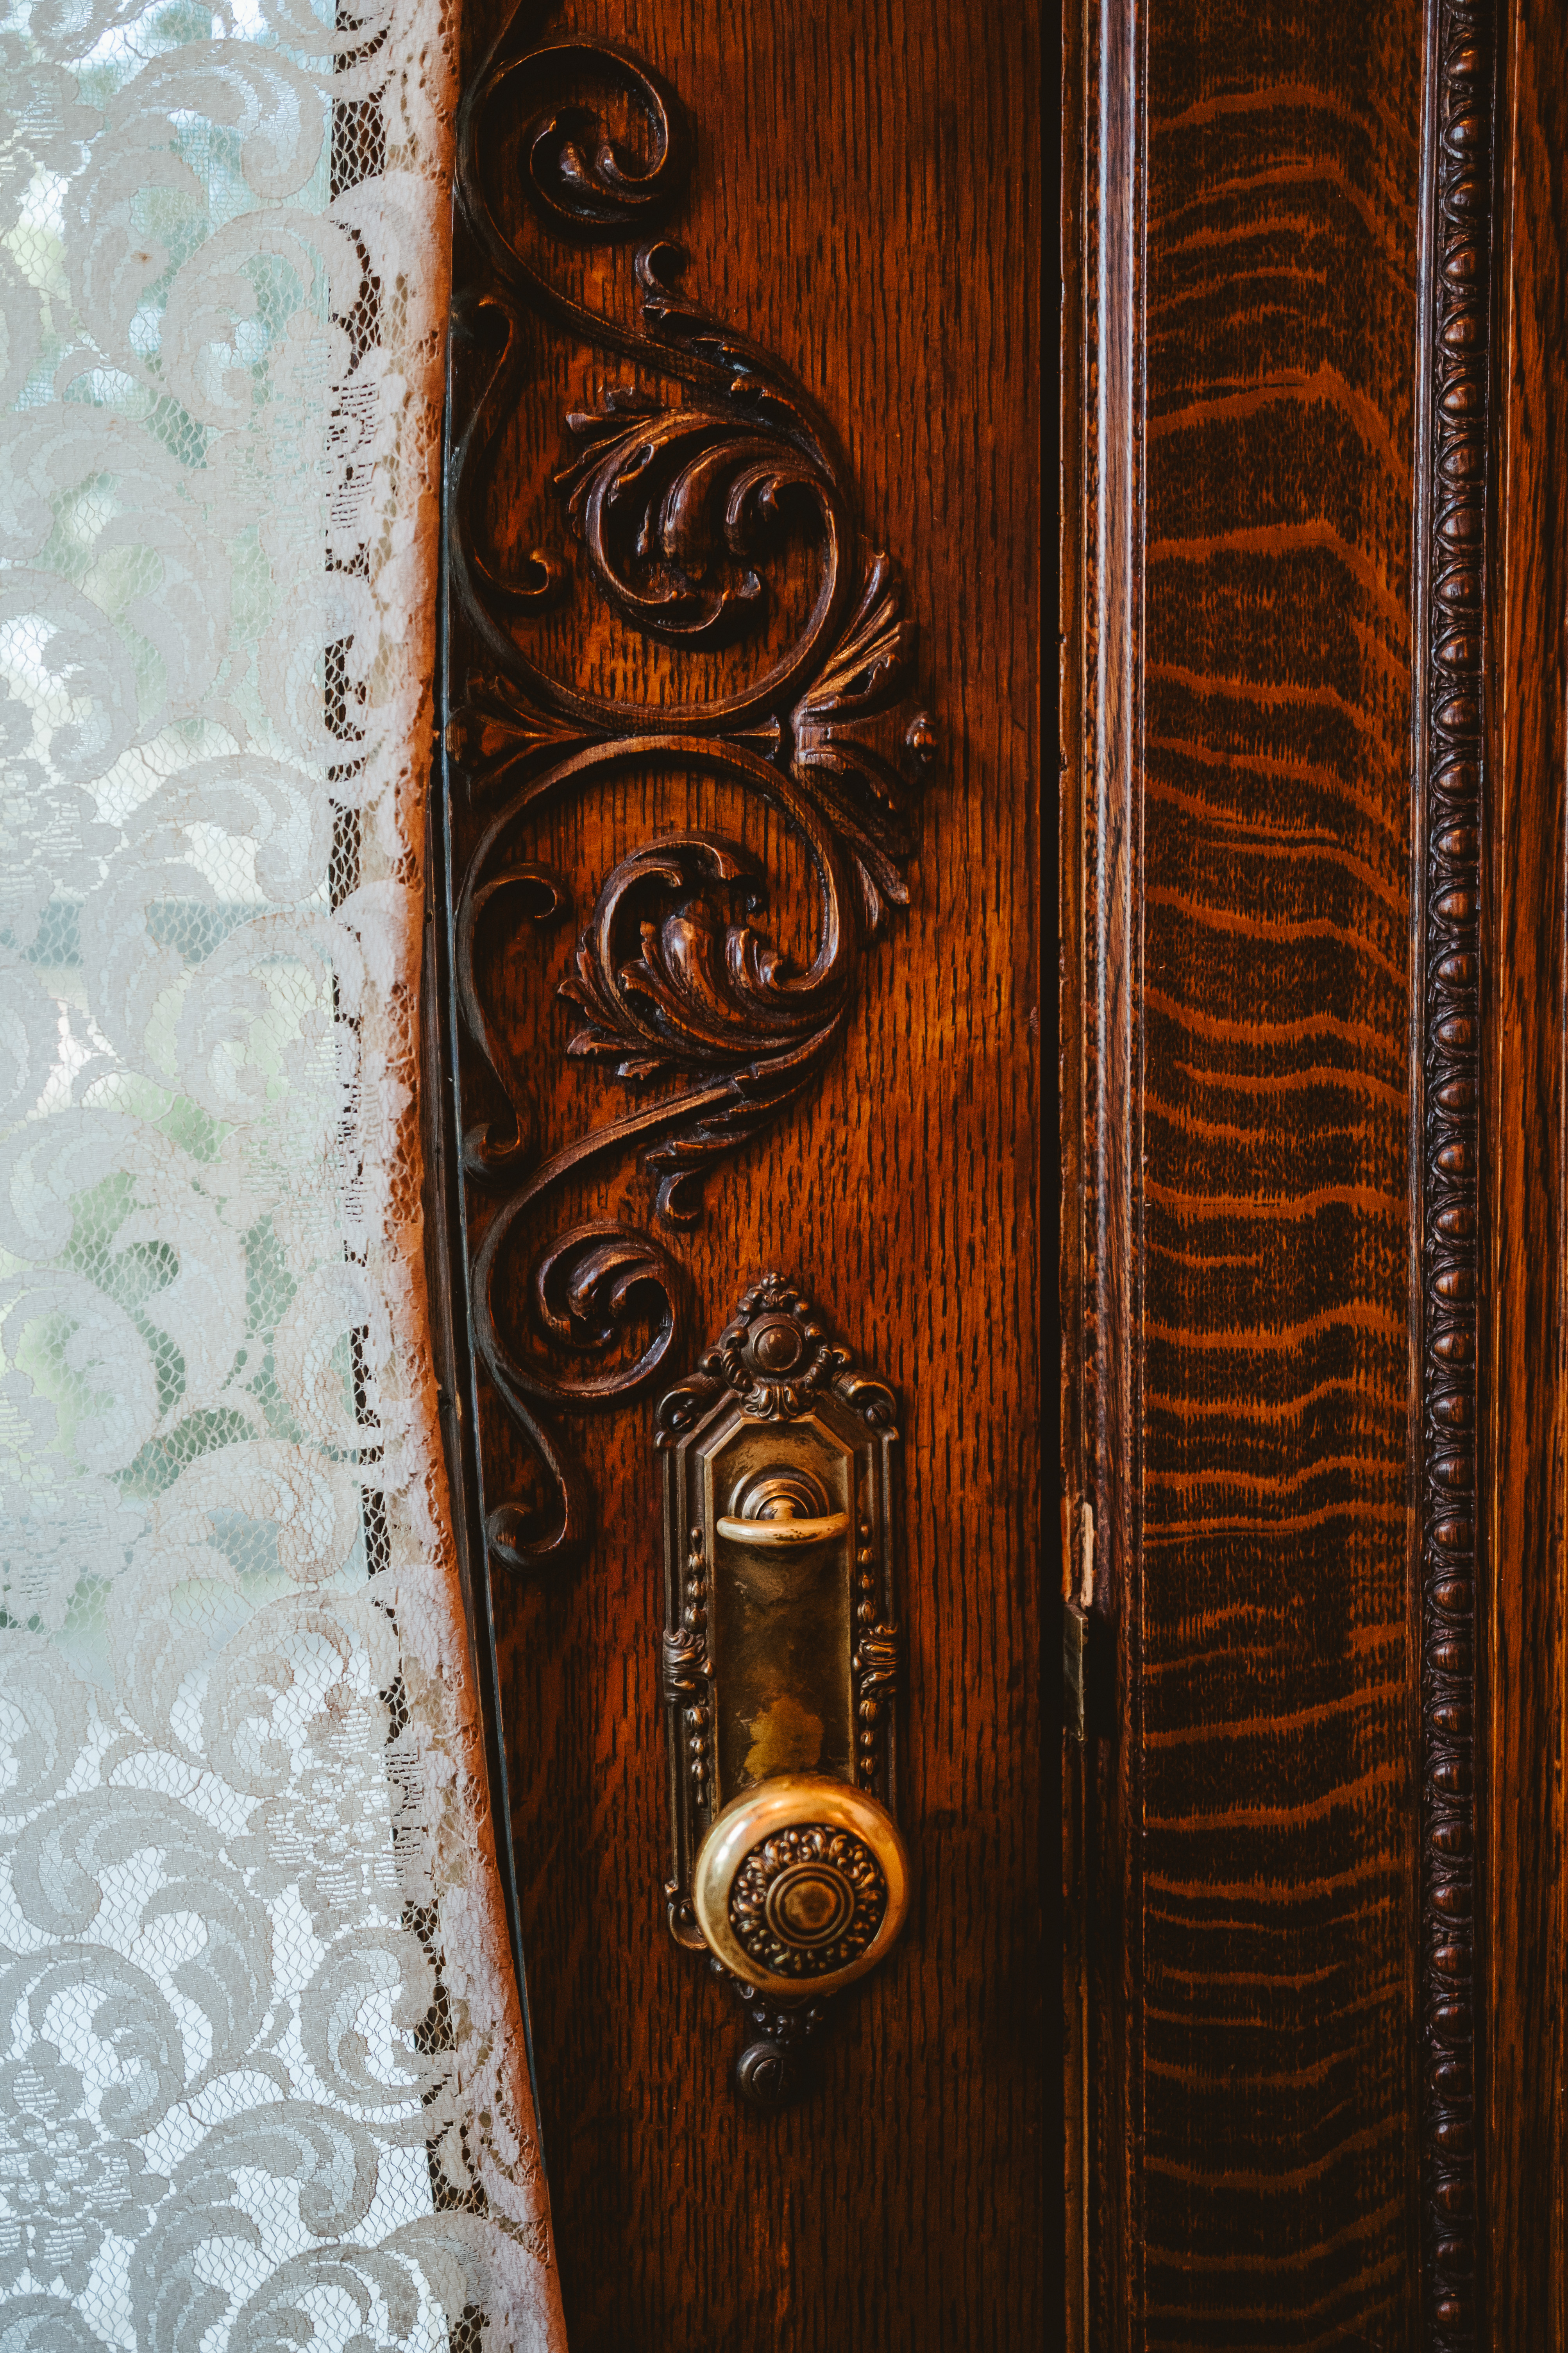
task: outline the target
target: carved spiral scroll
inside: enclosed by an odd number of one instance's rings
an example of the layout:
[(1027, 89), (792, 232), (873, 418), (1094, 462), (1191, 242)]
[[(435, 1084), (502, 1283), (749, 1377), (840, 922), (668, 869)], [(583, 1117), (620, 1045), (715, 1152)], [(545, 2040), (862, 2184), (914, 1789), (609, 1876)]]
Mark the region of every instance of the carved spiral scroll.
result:
[[(582, 40), (541, 41), (525, 5), (486, 61), (458, 111), (457, 187), (468, 252), (456, 295), (446, 466), (447, 651), (444, 711), (448, 822), (458, 848), (450, 935), (454, 990), (468, 1046), (457, 1085), (470, 1319), (478, 1366), (527, 1444), (552, 1500), (542, 1514), (486, 1497), (489, 1558), (510, 1570), (567, 1562), (587, 1541), (590, 1499), (558, 1425), (561, 1414), (619, 1404), (645, 1390), (679, 1342), (679, 1270), (653, 1236), (605, 1219), (554, 1230), (564, 1189), (636, 1156), (657, 1181), (657, 1218), (676, 1228), (699, 1219), (707, 1176), (815, 1082), (845, 1034), (864, 947), (907, 893), (911, 797), (935, 751), (931, 720), (908, 712), (914, 639), (893, 567), (860, 540), (852, 485), (835, 433), (779, 362), (679, 293), (684, 252), (657, 235), (687, 190), (691, 137), (676, 95), (626, 52)], [(570, 881), (525, 855), (527, 826), (546, 807), (624, 773), (663, 770), (717, 776), (772, 806), (803, 844), (816, 880), (815, 946), (800, 970), (766, 936), (769, 878), (743, 846), (713, 834), (679, 834), (631, 847), (602, 885), (561, 992), (579, 1016), (568, 1048), (644, 1100), (549, 1152), (537, 1134), (529, 1074), (509, 1036), (496, 976), (574, 910)], [(677, 403), (628, 381), (567, 412), (555, 483), (568, 554), (505, 561), (487, 534), (512, 406), (543, 326), (683, 389)], [(647, 639), (689, 651), (759, 643), (757, 674), (737, 691), (690, 703), (628, 705), (549, 674), (531, 634), (574, 582)], [(551, 274), (553, 243), (634, 243), (639, 325), (587, 311)], [(816, 577), (809, 609), (782, 649), (767, 646), (770, 563), (790, 544), (809, 546)], [(868, 1638), (864, 1703), (874, 1718), (884, 1665)]]
[[(535, 113), (522, 134), (530, 199), (543, 219), (558, 232), (593, 243), (645, 233), (685, 191), (689, 169), (689, 147), (679, 107), (653, 72), (611, 47), (566, 41), (533, 49), (520, 60), (520, 83), (530, 96), (554, 79), (584, 69), (619, 87), (644, 121), (654, 145), (651, 159), (642, 164), (609, 134), (591, 109), (573, 104)], [(493, 98), (504, 90), (509, 76), (504, 68), (489, 94)]]

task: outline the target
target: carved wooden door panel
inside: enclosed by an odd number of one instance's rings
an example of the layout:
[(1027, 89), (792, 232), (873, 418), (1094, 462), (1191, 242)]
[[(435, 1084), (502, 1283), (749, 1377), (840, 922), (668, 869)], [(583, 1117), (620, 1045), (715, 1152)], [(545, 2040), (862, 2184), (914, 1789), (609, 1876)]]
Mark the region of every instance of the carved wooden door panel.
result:
[(1068, 18), (1065, 750), (1068, 1638), (1084, 1736), (1068, 1759), (1069, 2337), (1096, 2348), (1559, 2348), (1563, 2344), (1563, 1976), (1564, 566), (1567, 55), (1561, 12), (1528, 0), (1394, 0), (1374, 10), (1203, 0), (1093, 0)]
[[(466, 12), (445, 478), (443, 789), (431, 823), (426, 1034), (432, 1288), (446, 1356), (442, 1399), (498, 1805), (504, 1802), (562, 2284), (574, 2353), (1017, 2348), (1047, 2333), (1040, 1974), (1037, 1338), (1038, 465), (1037, 51), (1029, 14), (942, 0), (527, 2)], [(730, 1791), (774, 1793), (795, 1774), (836, 1781), (844, 1810), (747, 1863), (772, 1935), (786, 1862), (803, 1929), (855, 1969), (893, 1932), (905, 1866), (877, 1826), (896, 1814), (909, 1863), (904, 1935), (873, 1974), (820, 2000), (722, 1966), (726, 1917), (752, 1958), (786, 1968), (737, 1896), (705, 1946), (699, 1851)], [(832, 1573), (779, 1651), (739, 1635), (777, 1600), (765, 1544), (822, 1546)], [(721, 1436), (755, 1472), (731, 1494)]]

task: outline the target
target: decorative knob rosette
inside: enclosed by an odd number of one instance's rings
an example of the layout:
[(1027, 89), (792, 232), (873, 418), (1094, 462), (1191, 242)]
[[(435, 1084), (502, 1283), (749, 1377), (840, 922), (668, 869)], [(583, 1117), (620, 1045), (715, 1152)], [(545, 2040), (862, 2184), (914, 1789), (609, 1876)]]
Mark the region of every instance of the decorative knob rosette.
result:
[(773, 1997), (797, 1998), (831, 1991), (876, 1967), (898, 1935), (909, 1910), (910, 1875), (907, 1852), (895, 1822), (878, 1799), (843, 1781), (813, 1774), (780, 1774), (738, 1795), (717, 1817), (699, 1850), (693, 1873), (692, 1902), (698, 1926), (711, 1952), (737, 1978)]

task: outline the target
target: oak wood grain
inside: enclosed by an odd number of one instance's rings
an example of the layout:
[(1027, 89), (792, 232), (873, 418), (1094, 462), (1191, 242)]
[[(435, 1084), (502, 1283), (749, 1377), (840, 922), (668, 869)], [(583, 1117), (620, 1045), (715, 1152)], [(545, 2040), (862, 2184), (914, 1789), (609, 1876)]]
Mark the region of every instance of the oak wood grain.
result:
[[(1410, 1542), (1411, 549), (1423, 26), (1417, 5), (1363, 12), (1155, 3), (1096, 13), (1089, 47), (1115, 56), (1090, 132), (1090, 179), (1133, 194), (1139, 282), (1104, 252), (1110, 202), (1088, 234), (1089, 429), (1086, 747), (1091, 811), (1122, 808), (1131, 916), (1107, 881), (1123, 851), (1103, 824), (1085, 849), (1102, 879), (1084, 990), (1092, 1083), (1111, 1134), (1087, 1202), (1100, 1608), (1118, 1630), (1120, 1731), (1100, 1761), (1098, 2010), (1098, 2115), (1095, 2342), (1164, 2349), (1408, 2344), (1416, 2314), (1414, 2037), (1415, 1852)], [(1121, 1436), (1103, 1392), (1114, 1315), (1131, 1355), (1131, 1432)], [(1130, 683), (1116, 681), (1107, 617), (1131, 652)], [(1126, 971), (1129, 1002), (1107, 987), (1108, 955)], [(1109, 374), (1132, 320), (1138, 347)], [(1117, 531), (1134, 536), (1123, 584)]]
[(1086, 1860), (1086, 2061), (1091, 2087), (1087, 2128), (1087, 2303), (1089, 2343), (1123, 2353), (1141, 2321), (1142, 2285), (1142, 2176), (1134, 2157), (1142, 2133), (1142, 2053), (1139, 2026), (1142, 1920), (1127, 1860), (1137, 1852), (1141, 1769), (1136, 1585), (1127, 1570), (1136, 1550), (1137, 1254), (1133, 1240), (1136, 1191), (1136, 857), (1139, 828), (1135, 730), (1142, 438), (1137, 429), (1139, 262), (1143, 184), (1142, 51), (1135, 7), (1088, 7), (1082, 47), (1082, 352), (1073, 355), (1083, 559), (1079, 617), (1068, 643), (1080, 649), (1081, 680), (1067, 706), (1081, 743), (1084, 957), (1081, 997), (1084, 1124), (1081, 1419), (1075, 1449), (1080, 1600), (1090, 1605), (1090, 1632), (1115, 1645), (1117, 1710), (1112, 1736), (1093, 1738), (1084, 1765), (1082, 1838)]
[(1562, 160), (1568, 152), (1568, 56), (1557, 11), (1519, 0), (1504, 15), (1497, 291), (1491, 733), (1486, 960), (1490, 976), (1486, 1114), (1490, 1415), (1485, 1468), (1490, 1586), (1488, 1713), (1491, 1835), (1489, 1898), (1482, 1941), (1491, 2024), (1484, 2152), (1489, 2210), (1489, 2344), (1558, 2353), (1564, 2344), (1563, 1707), (1568, 1368), (1564, 1366), (1565, 1112), (1564, 891), (1568, 577), (1568, 205)]
[[(1058, 222), (1061, 321), (1058, 383), (1058, 954), (1059, 1431), (1058, 1503), (1059, 1605), (1065, 1639), (1068, 1607), (1083, 1603), (1082, 1559), (1089, 1493), (1083, 1399), (1087, 1372), (1082, 1219), (1087, 1180), (1084, 960), (1086, 881), (1084, 807), (1079, 784), (1084, 670), (1082, 566), (1086, 525), (1084, 450), (1087, 185), (1083, 131), (1086, 62), (1083, 12), (1068, 4), (1058, 12), (1061, 155)], [(1085, 2353), (1089, 2322), (1089, 2200), (1095, 2183), (1091, 2157), (1089, 1947), (1091, 1871), (1096, 1848), (1088, 1834), (1095, 1758), (1093, 1746), (1068, 1736), (1062, 1757), (1061, 1918), (1063, 2098), (1061, 2255), (1065, 2353)]]
[[(843, 432), (871, 535), (902, 565), (944, 753), (922, 806), (910, 906), (866, 960), (858, 1012), (822, 1086), (712, 1178), (705, 1219), (679, 1243), (693, 1353), (726, 1321), (746, 1280), (773, 1265), (807, 1283), (860, 1356), (891, 1376), (903, 1399), (902, 1613), (909, 1654), (900, 1803), (918, 1869), (913, 1924), (889, 1965), (847, 2000), (813, 2098), (778, 2118), (745, 2112), (726, 2082), (742, 2019), (728, 1993), (671, 1942), (666, 1924), (658, 1481), (647, 1404), (571, 1427), (598, 1510), (589, 1557), (569, 1577), (497, 1589), (501, 1691), (540, 2105), (564, 2300), (574, 2353), (1010, 2349), (1045, 2338), (1047, 2125), (1041, 2112), (1037, 1266), (1037, 307), (1033, 24), (1027, 13), (879, 1), (726, 9), (715, 0), (574, 0), (552, 26), (625, 45), (683, 94), (696, 143), (692, 197), (673, 229), (692, 255), (686, 287), (791, 366)], [(770, 935), (800, 960), (816, 920), (808, 864), (788, 828), (751, 797), (696, 772), (627, 774), (542, 817), (519, 846), (567, 875), (579, 921), (616, 859), (662, 831), (694, 825), (738, 837), (770, 872)], [(570, 550), (552, 483), (567, 412), (629, 373), (541, 330), (501, 448), (491, 534), (500, 554)], [(618, 1107), (608, 1076), (563, 1053), (571, 1023), (556, 996), (576, 927), (563, 921), (508, 950), (508, 1018), (534, 1084), (541, 1149), (563, 1144)], [(539, 643), (556, 673), (651, 700), (721, 687), (741, 655), (670, 659), (576, 602), (541, 620)], [(654, 1188), (630, 1165), (563, 1198), (560, 1219), (617, 1214), (648, 1223)], [(561, 253), (580, 300), (608, 312), (634, 300), (629, 256)], [(786, 560), (774, 627), (786, 632), (810, 576)], [(528, 1463), (495, 1415), (484, 1440), (524, 1489)], [(464, 23), (470, 62), (500, 27), (503, 11), (476, 5)]]

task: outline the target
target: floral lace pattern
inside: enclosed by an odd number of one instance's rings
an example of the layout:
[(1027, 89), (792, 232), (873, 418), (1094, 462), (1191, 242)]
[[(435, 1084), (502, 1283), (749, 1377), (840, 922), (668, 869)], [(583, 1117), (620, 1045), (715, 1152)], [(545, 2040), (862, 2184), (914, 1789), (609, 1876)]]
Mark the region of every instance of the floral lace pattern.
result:
[(426, 0), (13, 0), (0, 25), (0, 2353), (245, 2353), (559, 2345), (562, 2337), (438, 1456), (422, 1288), (414, 1082), (450, 148), (450, 26)]

